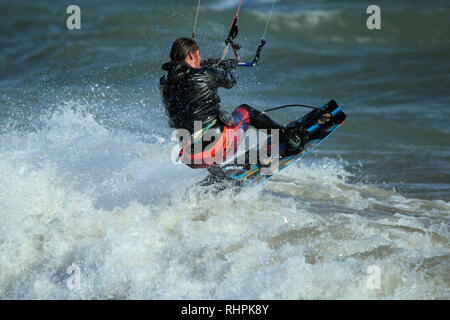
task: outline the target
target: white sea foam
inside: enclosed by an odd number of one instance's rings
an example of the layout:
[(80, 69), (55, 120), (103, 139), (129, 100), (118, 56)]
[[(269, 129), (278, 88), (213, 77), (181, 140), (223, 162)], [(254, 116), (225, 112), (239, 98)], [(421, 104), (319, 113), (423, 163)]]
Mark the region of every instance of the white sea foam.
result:
[[(217, 196), (183, 197), (185, 190), (206, 174), (170, 162), (171, 143), (161, 137), (152, 144), (144, 143), (130, 133), (110, 131), (96, 122), (89, 113), (84, 115), (68, 108), (50, 118), (44, 129), (31, 133), (9, 132), (0, 136), (0, 284), (0, 297), (4, 299), (16, 298), (63, 299), (69, 298), (136, 299), (285, 299), (448, 298), (448, 226), (445, 222), (450, 210), (449, 202), (411, 199), (395, 192), (368, 185), (347, 182), (352, 176), (343, 162), (327, 159), (301, 161), (260, 186), (235, 194), (228, 192)], [(377, 265), (381, 272), (381, 289), (369, 289), (367, 267)], [(80, 289), (70, 289), (67, 283), (71, 275), (67, 271), (72, 264), (80, 268)]]

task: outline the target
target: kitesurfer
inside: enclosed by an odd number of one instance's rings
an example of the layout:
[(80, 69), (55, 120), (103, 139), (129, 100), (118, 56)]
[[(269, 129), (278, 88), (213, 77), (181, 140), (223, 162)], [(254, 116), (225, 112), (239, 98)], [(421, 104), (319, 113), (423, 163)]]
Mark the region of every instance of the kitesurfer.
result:
[[(170, 127), (177, 129), (187, 129), (191, 135), (190, 141), (186, 142), (179, 155), (181, 161), (192, 168), (208, 168), (225, 160), (225, 155), (229, 155), (230, 138), (234, 141), (232, 153), (236, 152), (237, 146), (250, 125), (257, 129), (279, 130), (279, 154), (283, 156), (299, 152), (304, 144), (305, 132), (296, 120), (283, 127), (262, 112), (246, 104), (242, 104), (231, 113), (221, 109), (218, 88), (230, 89), (236, 84), (237, 78), (236, 68), (239, 62), (235, 59), (208, 59), (202, 60), (197, 42), (191, 38), (180, 38), (173, 42), (170, 54), (170, 61), (163, 64), (162, 69), (168, 73), (160, 78), (159, 86)], [(194, 142), (199, 141), (207, 130), (214, 130), (218, 131), (217, 139), (211, 143), (203, 144), (200, 152), (194, 152)], [(196, 121), (201, 122), (200, 127), (194, 125)]]

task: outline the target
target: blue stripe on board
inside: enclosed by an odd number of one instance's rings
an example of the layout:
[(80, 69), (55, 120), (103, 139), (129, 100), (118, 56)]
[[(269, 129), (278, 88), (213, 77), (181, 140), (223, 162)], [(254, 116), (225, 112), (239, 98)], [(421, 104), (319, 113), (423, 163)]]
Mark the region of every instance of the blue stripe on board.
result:
[(311, 132), (318, 128), (319, 126), (320, 125), (316, 124), (312, 126), (307, 129), (308, 132)]
[(331, 114), (334, 116), (340, 111), (341, 111), (340, 107), (339, 107), (335, 109)]

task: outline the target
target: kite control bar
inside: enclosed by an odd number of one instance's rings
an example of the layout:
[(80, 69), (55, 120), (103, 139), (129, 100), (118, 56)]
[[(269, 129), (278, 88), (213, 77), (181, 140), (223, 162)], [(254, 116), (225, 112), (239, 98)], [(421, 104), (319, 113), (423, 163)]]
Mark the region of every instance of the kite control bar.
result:
[(238, 63), (238, 66), (241, 67), (253, 67), (259, 64), (260, 54), (262, 49), (266, 42), (264, 39), (261, 39), (261, 42), (257, 49), (256, 55), (255, 56), (252, 62), (246, 62)]

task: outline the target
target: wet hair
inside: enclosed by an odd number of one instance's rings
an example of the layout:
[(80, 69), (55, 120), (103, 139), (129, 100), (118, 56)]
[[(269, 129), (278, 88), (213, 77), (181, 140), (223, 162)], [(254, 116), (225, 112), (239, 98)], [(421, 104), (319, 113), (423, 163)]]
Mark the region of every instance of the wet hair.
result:
[(170, 56), (171, 61), (174, 61), (179, 62), (184, 61), (190, 52), (199, 50), (199, 47), (197, 43), (194, 39), (190, 38), (177, 38), (179, 39), (175, 40), (173, 44), (171, 49)]

